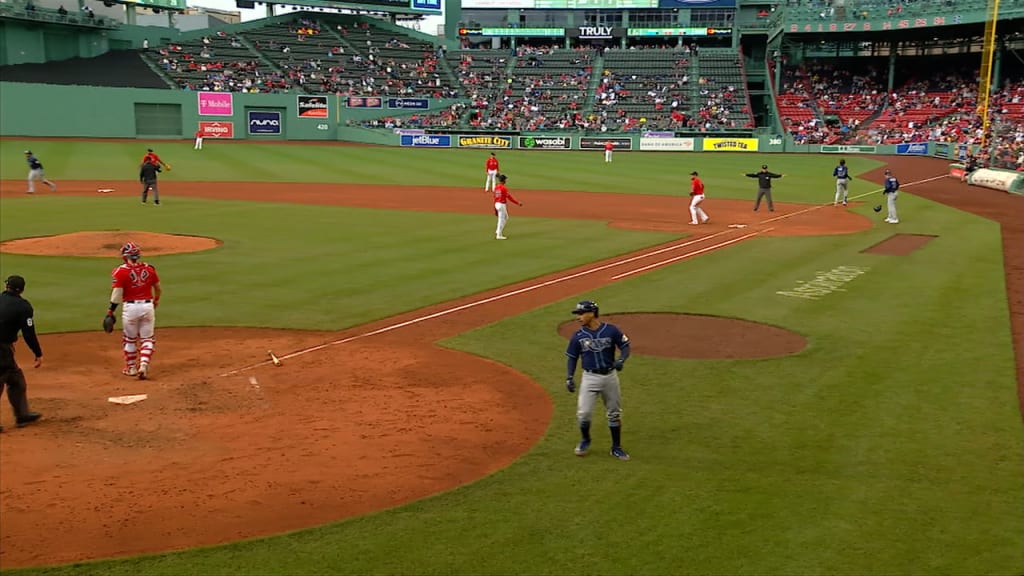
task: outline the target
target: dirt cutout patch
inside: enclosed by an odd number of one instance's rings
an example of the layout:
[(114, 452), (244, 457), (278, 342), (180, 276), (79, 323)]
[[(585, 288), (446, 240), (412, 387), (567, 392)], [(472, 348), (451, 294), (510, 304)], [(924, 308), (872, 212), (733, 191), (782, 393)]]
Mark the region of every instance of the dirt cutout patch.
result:
[[(629, 337), (632, 353), (669, 358), (706, 359), (761, 359), (795, 354), (807, 348), (807, 340), (799, 334), (777, 327), (750, 321), (724, 317), (667, 313), (638, 313), (601, 316), (602, 320), (617, 326)], [(573, 320), (559, 325), (558, 333), (567, 339), (580, 327), (577, 321)]]
[(862, 251), (863, 253), (898, 256), (905, 256), (921, 248), (939, 236), (934, 235), (916, 234), (896, 234)]
[(218, 239), (204, 237), (136, 231), (84, 231), (60, 235), (15, 239), (0, 243), (0, 251), (15, 254), (43, 256), (106, 257), (117, 257), (120, 249), (126, 242), (133, 242), (140, 246), (145, 256), (150, 256), (196, 252), (212, 249), (222, 245)]

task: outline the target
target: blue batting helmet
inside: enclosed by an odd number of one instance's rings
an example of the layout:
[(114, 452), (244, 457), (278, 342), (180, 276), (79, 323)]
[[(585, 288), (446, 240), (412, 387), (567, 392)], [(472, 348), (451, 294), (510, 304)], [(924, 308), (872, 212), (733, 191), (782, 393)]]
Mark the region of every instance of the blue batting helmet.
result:
[(590, 312), (597, 314), (599, 313), (599, 308), (596, 302), (588, 300), (585, 300), (578, 302), (575, 308), (572, 312), (573, 314), (578, 315)]

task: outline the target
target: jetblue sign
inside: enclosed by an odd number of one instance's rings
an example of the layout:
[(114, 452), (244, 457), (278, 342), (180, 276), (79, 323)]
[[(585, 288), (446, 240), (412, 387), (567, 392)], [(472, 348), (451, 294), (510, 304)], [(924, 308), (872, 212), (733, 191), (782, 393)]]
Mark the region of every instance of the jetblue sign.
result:
[(390, 109), (422, 109), (424, 110), (429, 108), (429, 99), (421, 98), (389, 98), (387, 101), (387, 107)]
[(415, 147), (444, 148), (451, 147), (453, 138), (449, 135), (408, 135), (404, 134), (400, 136), (400, 145), (404, 147)]
[(896, 153), (899, 155), (927, 155), (928, 151), (928, 144), (924, 141), (919, 143), (909, 143), (897, 144), (896, 149)]
[(278, 135), (282, 133), (282, 128), (281, 113), (274, 111), (248, 111), (247, 115), (248, 133), (255, 135)]

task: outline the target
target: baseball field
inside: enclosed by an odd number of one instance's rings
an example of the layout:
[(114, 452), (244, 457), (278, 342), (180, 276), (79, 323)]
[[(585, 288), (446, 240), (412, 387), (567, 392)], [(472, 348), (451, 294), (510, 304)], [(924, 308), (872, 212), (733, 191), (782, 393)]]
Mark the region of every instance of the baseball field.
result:
[[(850, 157), (852, 205), (833, 208), (835, 155), (619, 153), (606, 165), (600, 152), (497, 151), (509, 188), (525, 206), (511, 206), (506, 241), (495, 241), (491, 196), (483, 192), (485, 151), (209, 142), (201, 152), (184, 143), (1, 139), (0, 149), (0, 276), (24, 275), (44, 351), (44, 367), (32, 370), (28, 350), (17, 344), (33, 408), (45, 414), (40, 424), (15, 430), (8, 408), (0, 415), (0, 567), (12, 574), (1017, 574), (1024, 563), (1024, 435), (1021, 394), (1022, 261), (1024, 198), (949, 180), (943, 162), (926, 158)], [(631, 337), (634, 353), (622, 374), (624, 463), (607, 455), (608, 435), (598, 417), (590, 456), (575, 458), (575, 398), (564, 390), (565, 334), (575, 301), (590, 298)], [(99, 330), (120, 245), (134, 239), (163, 279), (151, 381), (122, 377), (120, 337)], [(138, 202), (137, 165), (149, 144), (173, 169), (160, 176), (161, 206)], [(757, 181), (743, 176), (764, 164), (786, 176), (775, 183), (775, 212), (751, 211)], [(899, 225), (882, 223), (881, 170), (888, 164), (902, 183)], [(697, 169), (706, 184), (709, 225), (688, 226), (688, 175)], [(25, 149), (33, 150), (59, 188), (25, 195)], [(146, 393), (142, 402), (119, 406), (108, 398)]]

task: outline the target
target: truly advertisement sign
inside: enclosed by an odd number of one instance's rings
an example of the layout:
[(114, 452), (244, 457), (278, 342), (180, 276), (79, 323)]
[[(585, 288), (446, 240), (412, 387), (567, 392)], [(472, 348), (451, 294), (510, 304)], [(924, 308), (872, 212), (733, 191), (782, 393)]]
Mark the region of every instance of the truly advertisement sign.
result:
[(329, 117), (328, 96), (307, 96), (299, 95), (297, 98), (297, 115), (301, 118), (313, 118), (324, 119)]
[(204, 138), (225, 138), (229, 139), (234, 137), (233, 122), (200, 121), (197, 126), (202, 133)]
[(198, 92), (198, 114), (202, 116), (229, 116), (233, 115), (233, 97), (232, 93), (211, 92)]
[(254, 135), (279, 135), (282, 131), (281, 112), (275, 111), (261, 111), (249, 110), (247, 114), (248, 133)]
[(641, 137), (639, 143), (639, 150), (644, 151), (694, 151), (695, 147), (695, 138), (689, 138)]
[(493, 135), (459, 135), (457, 138), (458, 147), (467, 148), (493, 148), (512, 149), (512, 140), (510, 137)]
[(744, 152), (757, 151), (759, 147), (759, 140), (756, 138), (704, 138), (701, 148), (705, 151), (725, 151)]
[(407, 147), (444, 148), (451, 147), (453, 138), (449, 135), (430, 135), (424, 134), (420, 135), (402, 134), (400, 137), (400, 146)]
[(521, 136), (517, 138), (517, 147), (524, 149), (551, 150), (567, 150), (571, 149), (571, 138), (567, 137), (545, 137)]
[(613, 145), (613, 150), (632, 150), (633, 144), (631, 138), (613, 137), (609, 138), (591, 137), (580, 137), (580, 148), (586, 150), (604, 150), (606, 142), (611, 142)]

